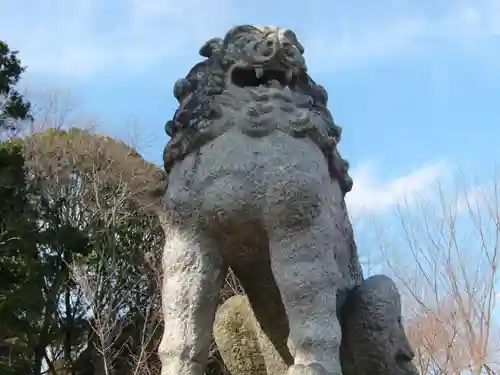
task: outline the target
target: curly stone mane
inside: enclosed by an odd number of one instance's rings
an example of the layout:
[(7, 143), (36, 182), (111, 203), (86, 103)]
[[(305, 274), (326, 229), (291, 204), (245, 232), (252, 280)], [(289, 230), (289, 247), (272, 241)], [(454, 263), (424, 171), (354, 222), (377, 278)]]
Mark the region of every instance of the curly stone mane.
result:
[[(292, 31), (274, 28), (243, 25), (234, 28), (226, 34), (225, 39), (215, 38), (208, 41), (200, 50), (200, 55), (207, 58), (193, 67), (185, 77), (178, 80), (174, 86), (174, 95), (179, 102), (179, 107), (172, 118), (166, 125), (166, 132), (171, 138), (164, 151), (164, 166), (168, 174), (174, 164), (203, 145), (224, 133), (227, 129), (238, 125), (244, 133), (251, 136), (264, 136), (276, 130), (285, 132), (295, 137), (309, 137), (323, 151), (328, 162), (332, 178), (338, 179), (344, 194), (352, 190), (352, 180), (348, 173), (348, 162), (339, 155), (337, 145), (341, 137), (342, 130), (334, 121), (327, 107), (328, 94), (322, 86), (317, 84), (309, 77), (303, 56), (304, 49)], [(290, 123), (286, 126), (273, 122), (272, 110), (276, 107), (290, 114)], [(236, 111), (245, 113), (249, 121), (243, 124), (236, 121), (232, 115)], [(278, 66), (273, 65), (273, 58), (279, 53), (285, 53)], [(277, 41), (267, 51), (270, 36)], [(277, 90), (268, 90), (274, 86)]]
[[(287, 369), (287, 375), (415, 375), (409, 365), (414, 356), (400, 323), (399, 295), (391, 280), (380, 278), (364, 280), (351, 224), (345, 203), (345, 195), (353, 188), (347, 164), (337, 149), (342, 129), (336, 125), (328, 109), (326, 90), (309, 77), (304, 57), (304, 48), (292, 31), (276, 27), (243, 25), (231, 29), (223, 38), (212, 38), (199, 50), (205, 60), (195, 65), (186, 76), (175, 83), (174, 94), (180, 104), (173, 117), (166, 125), (166, 131), (171, 138), (164, 151), (164, 167), (168, 174), (168, 183), (163, 199), (165, 242), (163, 257), (162, 305), (164, 320), (164, 332), (158, 351), (162, 364), (162, 375), (203, 375), (207, 364), (216, 312), (225, 278), (230, 268), (241, 284), (258, 325)], [(379, 351), (371, 350), (372, 343)]]

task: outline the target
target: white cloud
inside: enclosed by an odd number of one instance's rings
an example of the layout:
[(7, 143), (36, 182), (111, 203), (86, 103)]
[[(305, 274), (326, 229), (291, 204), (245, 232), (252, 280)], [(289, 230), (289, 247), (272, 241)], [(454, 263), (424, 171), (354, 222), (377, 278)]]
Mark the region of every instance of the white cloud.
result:
[[(35, 2), (26, 0), (0, 0), (2, 15), (0, 34), (15, 48), (22, 52), (23, 61), (30, 66), (29, 73), (49, 74), (70, 77), (87, 77), (100, 72), (120, 72), (129, 74), (135, 71), (146, 71), (157, 63), (173, 63), (180, 57), (193, 56), (204, 41), (223, 32), (236, 23), (269, 18), (262, 14), (268, 7), (267, 0), (256, 0), (254, 6), (242, 11), (236, 0), (219, 0), (208, 2), (201, 0), (112, 0), (105, 2), (94, 0), (48, 0)], [(473, 46), (478, 39), (500, 35), (500, 0), (456, 1), (437, 16), (431, 16), (433, 12), (421, 10), (404, 14), (392, 8), (381, 7), (377, 15), (366, 16), (369, 12), (324, 12), (325, 4), (317, 2), (316, 14), (312, 16), (299, 7), (292, 8), (283, 0), (276, 3), (271, 10), (276, 23), (303, 31), (300, 36), (306, 46), (306, 51), (312, 72), (325, 71), (368, 63), (374, 59), (418, 52), (422, 39), (441, 40)], [(281, 7), (287, 7), (287, 11), (279, 12)]]
[(496, 226), (500, 212), (500, 180), (497, 172), (493, 172), (485, 181), (481, 182), (468, 178), (462, 174), (456, 183), (455, 199), (453, 202), (456, 208), (456, 213), (475, 217), (475, 220), (479, 220), (479, 217), (487, 221), (494, 221)]
[(232, 11), (231, 0), (219, 0), (208, 7), (203, 0), (185, 0), (178, 2), (167, 0), (134, 0), (101, 2), (97, 0), (74, 0), (70, 2), (61, 0), (49, 0), (34, 3), (24, 0), (2, 4), (5, 0), (0, 0), (2, 11), (1, 36), (14, 48), (21, 51), (23, 63), (29, 66), (29, 74), (33, 73), (54, 74), (73, 77), (86, 76), (104, 71), (132, 71), (136, 69), (147, 69), (150, 65), (166, 59), (183, 55), (187, 49), (190, 52), (197, 51), (203, 41), (213, 36), (214, 28), (227, 23)]
[[(399, 206), (403, 206), (403, 212), (410, 212), (417, 208), (419, 213), (425, 215), (429, 213), (429, 209), (433, 210), (432, 219), (450, 220), (448, 216), (453, 215), (466, 221), (476, 220), (485, 224), (496, 226), (498, 221), (500, 200), (499, 177), (497, 173), (488, 174), (481, 179), (475, 178), (474, 170), (465, 171), (459, 166), (454, 163), (439, 161), (425, 164), (402, 175), (386, 179), (381, 178), (381, 165), (370, 160), (352, 168), (351, 175), (354, 181), (353, 190), (347, 194), (346, 199), (350, 214), (356, 222), (373, 215), (379, 215), (389, 212)], [(493, 234), (497, 230), (492, 227), (491, 230)]]
[(378, 165), (373, 162), (366, 162), (353, 169), (351, 174), (354, 180), (354, 185), (353, 189), (346, 197), (346, 201), (351, 215), (355, 217), (359, 215), (376, 214), (383, 213), (401, 204), (411, 203), (431, 193), (436, 193), (437, 184), (447, 173), (447, 164), (438, 162), (425, 165), (404, 175), (384, 181), (377, 177)]
[(359, 19), (344, 19), (339, 29), (333, 34), (328, 26), (313, 28), (305, 43), (312, 72), (322, 72), (362, 65), (375, 60), (388, 57), (420, 55), (430, 51), (429, 42), (440, 43), (457, 46), (476, 55), (478, 47), (478, 42), (484, 42), (500, 36), (500, 0), (478, 0), (473, 2), (464, 0), (455, 2), (443, 12), (437, 16), (431, 17), (428, 12), (418, 11), (408, 14), (402, 14), (396, 11), (390, 11), (380, 17)]
[(471, 188), (459, 189), (463, 191), (457, 194), (456, 202), (454, 202), (456, 206), (456, 212), (459, 214), (466, 214), (470, 211), (474, 212), (480, 208), (487, 207), (488, 203), (489, 192), (486, 186), (475, 186)]

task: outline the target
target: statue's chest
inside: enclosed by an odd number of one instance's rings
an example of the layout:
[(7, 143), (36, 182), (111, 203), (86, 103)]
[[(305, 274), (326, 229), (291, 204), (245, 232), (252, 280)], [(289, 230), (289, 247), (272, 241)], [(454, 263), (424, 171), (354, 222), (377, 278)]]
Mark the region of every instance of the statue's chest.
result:
[(251, 138), (235, 130), (231, 129), (221, 136), (203, 146), (196, 152), (189, 155), (173, 168), (169, 176), (169, 186), (165, 198), (174, 205), (179, 212), (194, 210), (199, 215), (209, 217), (219, 215), (230, 220), (253, 220), (255, 216), (261, 216), (274, 211), (292, 210), (297, 211), (299, 205), (316, 205), (326, 204), (330, 194), (327, 188), (332, 183), (324, 156), (314, 143), (307, 139), (297, 139), (278, 131), (266, 137), (260, 138)]

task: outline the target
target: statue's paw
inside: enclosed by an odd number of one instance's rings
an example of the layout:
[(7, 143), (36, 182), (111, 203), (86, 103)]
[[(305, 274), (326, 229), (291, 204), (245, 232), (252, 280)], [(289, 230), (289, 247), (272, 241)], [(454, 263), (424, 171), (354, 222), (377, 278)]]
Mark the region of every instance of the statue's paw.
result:
[(342, 375), (341, 373), (329, 374), (321, 364), (317, 363), (313, 363), (309, 365), (303, 365), (299, 364), (290, 366), (288, 370), (287, 375)]

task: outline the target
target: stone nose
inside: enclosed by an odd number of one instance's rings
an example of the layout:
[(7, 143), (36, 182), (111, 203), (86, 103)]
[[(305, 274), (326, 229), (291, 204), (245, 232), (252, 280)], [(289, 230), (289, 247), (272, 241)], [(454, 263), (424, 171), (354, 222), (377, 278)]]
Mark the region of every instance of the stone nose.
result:
[(256, 53), (259, 60), (268, 62), (277, 61), (281, 60), (284, 56), (284, 49), (285, 45), (280, 39), (279, 35), (275, 34), (274, 35), (270, 35), (263, 40), (259, 44), (256, 49)]
[(246, 59), (248, 63), (267, 66), (269, 68), (284, 69), (293, 67), (293, 66), (305, 68), (305, 63), (298, 48), (286, 37), (278, 33), (267, 34), (263, 39), (256, 42), (250, 43), (245, 47), (246, 53)]

